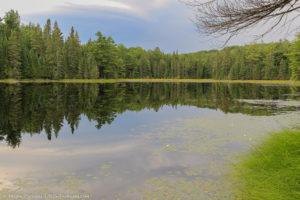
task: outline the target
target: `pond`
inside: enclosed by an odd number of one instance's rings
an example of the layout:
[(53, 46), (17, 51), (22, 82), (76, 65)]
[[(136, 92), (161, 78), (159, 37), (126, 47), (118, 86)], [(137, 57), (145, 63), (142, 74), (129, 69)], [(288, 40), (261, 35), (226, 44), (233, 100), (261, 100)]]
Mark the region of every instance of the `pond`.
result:
[(231, 168), (241, 155), (260, 142), (270, 132), (296, 126), (300, 119), (300, 88), (285, 86), (238, 84), (155, 83), (118, 83), (114, 84), (34, 84), (0, 85), (0, 199), (93, 199), (98, 200), (173, 199), (232, 199), (232, 187), (229, 174)]

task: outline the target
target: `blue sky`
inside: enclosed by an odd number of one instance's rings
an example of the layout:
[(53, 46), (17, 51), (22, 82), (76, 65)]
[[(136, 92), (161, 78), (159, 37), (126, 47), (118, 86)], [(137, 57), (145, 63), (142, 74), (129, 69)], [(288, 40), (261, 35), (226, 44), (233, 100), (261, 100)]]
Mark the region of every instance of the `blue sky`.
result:
[[(192, 10), (178, 0), (83, 0), (0, 0), (1, 7), (0, 10), (0, 16), (10, 9), (17, 9), (21, 15), (23, 23), (33, 22), (37, 23), (44, 24), (47, 18), (58, 21), (60, 26), (65, 34), (67, 34), (71, 26), (75, 27), (81, 36), (82, 42), (86, 42), (90, 38), (94, 37), (95, 32), (100, 31), (113, 37), (117, 43), (122, 43), (128, 46), (140, 46), (149, 49), (158, 46), (166, 52), (170, 52), (178, 50), (180, 52), (190, 52), (208, 49), (221, 48), (224, 43), (224, 39), (205, 36), (198, 33), (192, 21), (194, 14)], [(249, 31), (233, 39), (229, 44), (242, 44), (254, 41), (254, 34)], [(287, 36), (282, 33), (277, 33), (263, 39), (269, 41), (281, 39), (292, 36)], [(253, 33), (257, 33), (254, 29)]]

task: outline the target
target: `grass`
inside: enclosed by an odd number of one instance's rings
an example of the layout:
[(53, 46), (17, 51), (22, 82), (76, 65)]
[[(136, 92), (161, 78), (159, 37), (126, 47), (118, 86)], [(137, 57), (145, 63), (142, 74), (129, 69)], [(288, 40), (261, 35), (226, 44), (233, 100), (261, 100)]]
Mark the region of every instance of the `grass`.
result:
[(112, 83), (131, 82), (136, 83), (140, 82), (163, 83), (231, 83), (229, 84), (238, 83), (260, 84), (267, 85), (287, 85), (300, 86), (300, 81), (280, 80), (225, 80), (203, 79), (67, 79), (57, 80), (35, 79), (31, 80), (27, 79), (22, 80), (10, 79), (1, 79), (0, 83), (7, 84), (28, 83), (72, 83), (76, 84), (85, 83)]
[(256, 148), (237, 165), (234, 171), (234, 175), (236, 187), (235, 199), (240, 200), (297, 200), (300, 196), (300, 130), (292, 130), (288, 131), (284, 131), (273, 134), (261, 145)]

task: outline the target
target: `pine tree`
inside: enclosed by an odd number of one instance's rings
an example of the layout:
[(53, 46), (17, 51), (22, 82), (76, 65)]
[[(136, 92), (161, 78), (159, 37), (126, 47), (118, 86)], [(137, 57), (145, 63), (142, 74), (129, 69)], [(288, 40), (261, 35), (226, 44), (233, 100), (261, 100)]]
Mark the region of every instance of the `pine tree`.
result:
[(6, 58), (7, 39), (5, 33), (5, 26), (2, 22), (0, 18), (0, 78), (4, 78), (4, 69)]
[(29, 54), (30, 72), (32, 72), (32, 77), (35, 78), (43, 78), (45, 73), (49, 73), (44, 71), (44, 48), (43, 33), (42, 28), (38, 25), (33, 27), (32, 26), (31, 47)]
[(79, 67), (79, 77), (77, 78), (86, 79), (97, 79), (99, 76), (97, 64), (95, 59), (92, 53), (91, 53), (87, 51), (86, 52), (86, 48), (82, 48), (80, 60)]
[(74, 29), (72, 26), (71, 31), (69, 37), (68, 37), (66, 42), (64, 51), (65, 59), (65, 68), (66, 66), (65, 73), (65, 78), (68, 78), (73, 79), (78, 77), (79, 73), (79, 69), (80, 53), (81, 50), (79, 38), (77, 31), (76, 33)]
[(52, 20), (48, 19), (44, 27), (43, 34), (44, 49), (44, 53), (43, 58), (44, 56), (44, 62), (43, 67), (45, 72), (48, 72), (46, 73), (45, 73), (44, 77), (48, 79), (53, 79), (54, 74), (53, 73), (53, 69), (55, 66), (55, 52), (52, 40), (52, 32), (51, 21)]
[(20, 78), (20, 74), (21, 58), (21, 51), (18, 34), (17, 32), (13, 31), (10, 36), (8, 41), (7, 50), (7, 63), (5, 71), (6, 77), (7, 78), (16, 78), (16, 79)]
[(53, 79), (60, 79), (64, 77), (63, 62), (63, 48), (64, 44), (63, 35), (59, 27), (57, 22), (55, 20), (52, 36), (52, 42), (54, 58), (53, 57), (54, 63), (54, 64), (52, 68), (52, 75)]
[(4, 23), (4, 24), (1, 23), (1, 30), (2, 39), (1, 44), (3, 48), (2, 50), (2, 54), (4, 57), (1, 62), (3, 63), (3, 68), (2, 72), (4, 77), (7, 78), (20, 78), (21, 55), (21, 51), (19, 37), (20, 21), (20, 17), (17, 11), (11, 10), (10, 11), (6, 13), (3, 19)]
[(3, 19), (4, 19), (6, 35), (7, 38), (9, 38), (12, 32), (15, 31), (19, 31), (20, 25), (20, 17), (17, 11), (13, 10), (9, 10), (11, 11), (8, 11), (5, 15)]

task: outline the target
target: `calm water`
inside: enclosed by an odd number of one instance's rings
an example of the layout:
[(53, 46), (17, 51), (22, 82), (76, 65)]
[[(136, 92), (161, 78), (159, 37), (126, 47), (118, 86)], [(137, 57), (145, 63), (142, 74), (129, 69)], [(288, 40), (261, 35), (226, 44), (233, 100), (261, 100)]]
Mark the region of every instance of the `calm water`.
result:
[(296, 126), (300, 119), (300, 88), (280, 86), (237, 85), (215, 84), (127, 84), (48, 84), (0, 85), (0, 199), (89, 199), (102, 200), (177, 199), (231, 199), (231, 185), (228, 173), (238, 158), (263, 139), (269, 132)]

